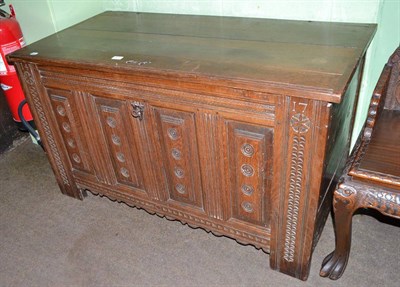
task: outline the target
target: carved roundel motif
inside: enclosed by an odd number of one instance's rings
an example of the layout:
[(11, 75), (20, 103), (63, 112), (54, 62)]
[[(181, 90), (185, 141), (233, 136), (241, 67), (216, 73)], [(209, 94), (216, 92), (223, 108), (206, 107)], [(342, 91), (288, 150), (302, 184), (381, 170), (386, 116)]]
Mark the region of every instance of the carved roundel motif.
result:
[(254, 147), (250, 144), (247, 143), (243, 145), (241, 149), (242, 154), (248, 157), (250, 157), (254, 155)]
[(68, 145), (72, 148), (75, 148), (76, 144), (75, 146), (75, 142), (74, 139), (71, 138), (67, 140)]
[(169, 128), (168, 131), (168, 136), (173, 140), (174, 140), (178, 139), (179, 135), (177, 129), (175, 128)]
[(129, 176), (129, 171), (125, 168), (121, 168), (120, 171), (123, 176), (127, 178), (129, 178), (130, 174)]
[(80, 163), (81, 161), (80, 157), (75, 153), (72, 155), (73, 160), (77, 163)]
[(251, 203), (249, 202), (245, 202), (247, 201), (243, 202), (242, 203), (241, 205), (244, 210), (245, 211), (249, 213), (253, 212), (253, 207)]
[(354, 187), (342, 184), (339, 184), (338, 188), (334, 191), (337, 192), (339, 194), (344, 197), (348, 197), (352, 195), (357, 193), (356, 189)]
[(63, 129), (67, 132), (69, 133), (71, 130), (71, 128), (69, 124), (65, 122), (62, 124)]
[(241, 186), (241, 191), (246, 195), (251, 196), (253, 194), (254, 190), (254, 188), (252, 186), (244, 184), (244, 185)]
[(176, 183), (175, 189), (176, 189), (178, 193), (183, 194), (185, 194), (186, 191), (185, 186), (179, 183), (177, 185)]
[(293, 115), (290, 120), (290, 124), (292, 128), (295, 132), (302, 133), (306, 133), (309, 129), (311, 125), (311, 121), (310, 120), (306, 115), (300, 113), (296, 113), (298, 114)]
[(65, 116), (66, 112), (65, 108), (63, 106), (59, 105), (58, 105), (56, 109), (57, 109), (58, 114), (62, 116)]
[(112, 141), (114, 144), (119, 146), (120, 144), (121, 146), (121, 142), (120, 137), (119, 137), (116, 135), (112, 135)]
[(181, 158), (181, 153), (179, 149), (175, 148), (173, 148), (171, 152), (172, 156), (175, 160), (180, 160)]
[(254, 170), (252, 166), (248, 164), (243, 164), (241, 167), (241, 171), (244, 176), (249, 177), (253, 176), (254, 174)]
[(123, 153), (119, 152), (116, 154), (116, 156), (118, 160), (118, 161), (123, 162), (125, 162), (125, 155)]
[(183, 169), (179, 168), (180, 167), (175, 167), (174, 170), (175, 175), (179, 178), (183, 178), (184, 177), (184, 173)]
[(111, 128), (115, 128), (116, 126), (116, 122), (115, 118), (111, 117), (108, 117), (107, 119), (107, 123)]

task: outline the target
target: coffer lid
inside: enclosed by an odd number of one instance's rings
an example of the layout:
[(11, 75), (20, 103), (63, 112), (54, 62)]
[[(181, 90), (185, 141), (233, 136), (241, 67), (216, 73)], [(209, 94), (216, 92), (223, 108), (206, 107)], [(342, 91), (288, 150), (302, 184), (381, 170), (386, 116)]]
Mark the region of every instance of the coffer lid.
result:
[(183, 81), (219, 81), (219, 85), (273, 92), (340, 103), (349, 82), (376, 30), (376, 24), (339, 23), (228, 17), (123, 12), (105, 12), (39, 41), (9, 55), (11, 61), (27, 61), (42, 64), (63, 65), (116, 72), (127, 71), (157, 74), (161, 77), (166, 75), (176, 77)]

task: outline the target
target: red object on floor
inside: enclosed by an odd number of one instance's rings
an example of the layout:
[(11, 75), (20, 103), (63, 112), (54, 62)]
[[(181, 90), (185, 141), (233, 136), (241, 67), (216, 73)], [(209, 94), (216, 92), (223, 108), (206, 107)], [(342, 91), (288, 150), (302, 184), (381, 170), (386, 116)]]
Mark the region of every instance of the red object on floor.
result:
[[(6, 99), (12, 115), (15, 122), (20, 123), (21, 120), (18, 114), (18, 106), (25, 98), (17, 74), (13, 65), (9, 65), (6, 59), (6, 55), (25, 46), (25, 44), (22, 32), (18, 22), (15, 17), (15, 12), (10, 4), (11, 15), (0, 9), (0, 81), (1, 87), (4, 92)], [(26, 120), (29, 121), (33, 120), (30, 110), (26, 104), (23, 109), (23, 115)]]

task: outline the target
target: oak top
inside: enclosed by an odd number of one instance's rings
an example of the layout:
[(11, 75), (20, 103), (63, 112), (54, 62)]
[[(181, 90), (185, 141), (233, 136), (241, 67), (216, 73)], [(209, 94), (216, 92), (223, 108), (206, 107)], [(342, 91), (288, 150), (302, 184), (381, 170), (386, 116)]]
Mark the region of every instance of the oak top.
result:
[[(25, 60), (41, 64), (50, 63), (57, 65), (85, 66), (89, 69), (110, 70), (114, 72), (130, 70), (136, 73), (159, 73), (160, 77), (167, 73), (183, 79), (187, 76), (196, 81), (219, 79), (230, 85), (239, 87), (243, 84), (254, 83), (258, 90), (268, 91), (273, 87), (289, 95), (294, 91), (300, 96), (334, 102), (340, 102), (348, 83), (376, 30), (376, 24), (355, 24), (246, 18), (210, 16), (200, 16), (123, 12), (105, 12), (94, 17), (30, 45), (8, 56), (11, 61)], [(123, 60), (112, 60), (112, 56), (123, 56)], [(140, 62), (151, 62), (140, 66), (129, 60)], [(31, 52), (38, 52), (37, 56), (30, 56)]]

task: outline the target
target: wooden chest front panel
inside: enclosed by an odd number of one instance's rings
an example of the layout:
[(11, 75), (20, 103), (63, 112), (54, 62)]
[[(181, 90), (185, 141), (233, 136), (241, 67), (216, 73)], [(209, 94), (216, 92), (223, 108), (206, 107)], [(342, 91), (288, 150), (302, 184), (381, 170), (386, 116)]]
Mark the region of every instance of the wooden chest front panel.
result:
[[(211, 96), (201, 96), (182, 92), (178, 102), (174, 91), (170, 90), (145, 89), (138, 87), (108, 91), (104, 89), (100, 90), (96, 82), (82, 82), (81, 78), (76, 77), (73, 82), (68, 80), (72, 75), (52, 73), (48, 78), (47, 72), (43, 72), (43, 81), (48, 90), (47, 97), (53, 102), (60, 99), (60, 95), (74, 95), (77, 101), (70, 100), (69, 109), (76, 114), (75, 121), (90, 123), (91, 137), (87, 148), (98, 156), (91, 156), (87, 160), (95, 160), (98, 166), (93, 172), (105, 188), (111, 187), (127, 197), (154, 200), (159, 204), (206, 219), (215, 219), (220, 221), (226, 228), (211, 225), (207, 228), (236, 238), (236, 232), (248, 232), (249, 236), (239, 239), (245, 243), (251, 243), (268, 250), (267, 240), (270, 232), (270, 202), (273, 154), (274, 116), (276, 95), (263, 95), (265, 104), (218, 99)], [(81, 174), (75, 175), (90, 188), (90, 180)], [(142, 118), (134, 116), (136, 106), (142, 107)], [(61, 120), (58, 127), (61, 133), (65, 132)], [(53, 104), (52, 108), (57, 117), (57, 105)], [(264, 238), (264, 243), (260, 244), (261, 240), (254, 241), (256, 237)], [(68, 146), (68, 139), (63, 137), (64, 145)], [(50, 91), (57, 91), (57, 97)], [(193, 101), (195, 95), (198, 102)], [(75, 132), (79, 136), (83, 132)], [(77, 102), (85, 106), (79, 106)]]
[(203, 190), (200, 174), (200, 170), (197, 135), (195, 124), (195, 113), (188, 111), (181, 111), (157, 107), (149, 107), (150, 118), (153, 120), (153, 134), (160, 148), (159, 156), (161, 160), (160, 165), (153, 168), (160, 169), (164, 167), (163, 173), (165, 174), (167, 199), (172, 205), (183, 203), (196, 208), (203, 210)]
[(86, 138), (83, 136), (84, 134), (81, 121), (77, 112), (74, 93), (70, 91), (50, 89), (47, 92), (49, 96), (57, 124), (63, 139), (65, 148), (67, 152), (72, 168), (83, 172), (93, 174), (93, 168), (92, 159), (89, 154)]
[(227, 166), (229, 183), (228, 190), (230, 194), (229, 211), (229, 218), (253, 224), (264, 227), (269, 227), (269, 207), (270, 182), (272, 174), (272, 153), (273, 129), (234, 121), (226, 121), (227, 136), (226, 140), (227, 150)]
[(129, 112), (124, 101), (113, 100), (109, 100), (98, 97), (95, 97), (94, 100), (97, 112), (99, 123), (107, 146), (107, 150), (111, 159), (113, 175), (116, 178), (114, 184), (123, 184), (132, 186), (144, 190), (143, 176), (139, 161), (140, 155), (135, 142), (130, 135), (135, 132), (126, 119), (129, 119)]
[[(33, 81), (41, 93), (39, 100), (32, 84), (33, 98), (47, 109), (48, 122), (52, 122), (51, 131), (61, 149), (52, 151), (59, 160), (57, 167), (80, 188), (89, 190), (195, 226), (199, 226), (216, 233), (226, 235), (246, 244), (252, 244), (271, 253), (271, 266), (289, 274), (297, 272), (304, 278), (308, 273), (309, 260), (312, 250), (312, 239), (314, 235), (314, 215), (317, 211), (319, 194), (321, 183), (330, 105), (320, 101), (307, 100), (286, 96), (235, 90), (240, 95), (246, 99), (232, 98), (224, 91), (215, 89), (216, 96), (210, 93), (201, 94), (144, 86), (139, 83), (115, 82), (112, 87), (106, 85), (109, 79), (98, 76), (94, 78), (53, 70), (38, 71), (31, 68), (38, 80)], [(67, 148), (69, 131), (77, 135), (76, 141), (82, 143), (78, 154), (87, 154), (87, 164), (80, 166), (73, 162), (75, 151)], [(61, 103), (71, 111), (64, 114)], [(68, 162), (62, 159), (64, 152)], [(43, 126), (44, 132), (51, 129)], [(306, 265), (297, 264), (304, 261)]]

